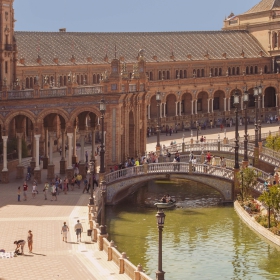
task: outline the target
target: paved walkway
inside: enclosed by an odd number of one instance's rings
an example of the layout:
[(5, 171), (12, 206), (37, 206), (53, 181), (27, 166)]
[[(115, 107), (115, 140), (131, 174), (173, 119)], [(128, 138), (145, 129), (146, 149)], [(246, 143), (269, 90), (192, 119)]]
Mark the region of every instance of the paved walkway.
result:
[[(92, 243), (86, 232), (88, 228), (88, 210), (87, 206), (89, 194), (82, 194), (82, 190), (75, 188), (74, 192), (69, 191), (67, 195), (60, 193), (57, 201), (51, 201), (51, 197), (49, 193), (48, 200), (44, 200), (43, 187), (43, 183), (38, 186), (39, 193), (34, 200), (31, 196), (31, 189), (32, 181), (29, 181), (28, 201), (17, 202), (17, 187), (22, 185), (23, 181), (14, 179), (15, 173), (11, 175), (11, 183), (7, 185), (0, 184), (0, 249), (4, 249), (7, 251), (14, 251), (14, 240), (27, 239), (27, 231), (31, 229), (34, 235), (33, 253), (28, 253), (28, 247), (26, 243), (25, 248), (25, 255), (9, 259), (0, 259), (0, 280), (26, 279), (30, 280), (44, 279), (48, 280), (55, 279), (66, 279), (72, 280), (83, 279), (126, 280), (130, 278), (125, 275), (120, 275), (118, 268), (113, 262), (108, 262), (105, 253), (99, 251), (96, 243)], [(74, 230), (74, 226), (78, 218), (82, 222), (84, 230), (81, 243), (76, 243), (76, 236)], [(70, 230), (68, 238), (69, 243), (62, 242), (61, 228), (65, 220), (69, 226)], [(58, 153), (53, 160), (55, 164), (58, 168), (59, 160)], [(42, 177), (45, 181), (46, 175), (46, 170), (43, 170)]]
[[(72, 193), (71, 191), (66, 195), (62, 193), (58, 196), (58, 201), (51, 201), (50, 194), (48, 200), (44, 200), (43, 188), (43, 184), (38, 186), (39, 193), (34, 200), (31, 197), (31, 181), (29, 181), (29, 193), (27, 201), (17, 202), (17, 187), (22, 186), (23, 180), (19, 180), (15, 179), (15, 173), (10, 173), (10, 185), (0, 184), (0, 248), (9, 251), (15, 250), (13, 242), (20, 239), (26, 239), (28, 230), (32, 230), (34, 235), (33, 253), (28, 253), (28, 245), (25, 246), (25, 255), (10, 259), (0, 259), (0, 280), (26, 279), (30, 280), (44, 279), (48, 280), (55, 279), (81, 279), (85, 280), (90, 279), (104, 279), (108, 280), (129, 279), (126, 275), (122, 275), (118, 274), (118, 267), (112, 262), (108, 262), (105, 253), (98, 251), (97, 244), (91, 242), (89, 237), (85, 236), (88, 228), (87, 213), (88, 194), (82, 194), (82, 190), (76, 188)], [(74, 231), (74, 226), (78, 218), (82, 222), (84, 229), (81, 243), (76, 243), (76, 237)], [(169, 136), (161, 135), (161, 144), (170, 145), (171, 140), (175, 140), (179, 143), (182, 142), (182, 132)], [(62, 242), (61, 228), (65, 220), (71, 229), (68, 238), (69, 243)], [(209, 129), (202, 132), (209, 139), (217, 138), (221, 129)], [(147, 151), (155, 150), (156, 135), (148, 138)], [(278, 126), (272, 125), (265, 125), (262, 132), (274, 131), (278, 129)], [(231, 139), (235, 136), (233, 127), (227, 131), (227, 137)], [(57, 152), (54, 156), (54, 162), (57, 169), (59, 165), (59, 156)], [(42, 170), (42, 183), (46, 178), (46, 170)], [(190, 132), (184, 132), (186, 142), (190, 137)], [(253, 129), (250, 125), (250, 134), (254, 133)], [(241, 137), (244, 133), (240, 131)]]

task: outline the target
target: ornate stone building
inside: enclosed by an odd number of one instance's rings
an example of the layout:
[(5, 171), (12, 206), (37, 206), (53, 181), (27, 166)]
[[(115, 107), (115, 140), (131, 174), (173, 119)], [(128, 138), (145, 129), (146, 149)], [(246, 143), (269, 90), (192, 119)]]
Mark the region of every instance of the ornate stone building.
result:
[[(268, 117), (278, 115), (279, 98), (280, 28), (280, 0), (262, 0), (251, 9), (243, 14), (236, 16), (232, 14), (224, 20), (223, 31), (191, 32), (93, 33), (72, 33), (62, 29), (57, 32), (14, 32), (14, 19), (13, 0), (0, 0), (0, 50), (1, 56), (0, 79), (1, 100), (0, 113), (1, 137), (3, 141), (3, 162), (2, 181), (8, 181), (7, 140), (18, 138), (18, 151), (21, 151), (21, 138), (30, 144), (36, 176), (40, 178), (39, 154), (44, 156), (44, 168), (48, 168), (49, 176), (53, 176), (52, 154), (53, 150), (68, 143), (71, 150), (66, 158), (63, 151), (60, 172), (71, 176), (71, 162), (77, 160), (76, 150), (71, 148), (79, 141), (82, 147), (79, 159), (83, 170), (84, 162), (83, 149), (85, 140), (93, 139), (100, 134), (99, 117), (100, 119), (99, 103), (102, 98), (106, 101), (105, 128), (106, 168), (119, 163), (129, 156), (136, 156), (145, 153), (147, 128), (154, 130), (157, 124), (156, 92), (161, 92), (160, 114), (162, 131), (176, 126), (178, 130), (188, 129), (194, 126), (197, 121), (203, 126), (225, 123), (233, 116), (233, 94), (237, 90), (241, 96), (246, 89), (250, 92), (249, 109), (249, 117), (252, 122), (254, 118), (254, 107), (253, 88), (257, 85), (263, 87), (263, 93), (260, 103), (262, 120), (265, 121)], [(18, 177), (22, 177), (24, 172), (19, 155)], [(241, 103), (241, 117), (245, 114)]]

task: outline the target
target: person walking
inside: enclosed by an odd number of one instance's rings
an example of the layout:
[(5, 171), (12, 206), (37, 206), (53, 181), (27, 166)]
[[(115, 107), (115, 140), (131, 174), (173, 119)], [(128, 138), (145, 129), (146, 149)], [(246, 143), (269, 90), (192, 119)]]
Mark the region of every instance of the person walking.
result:
[(19, 185), (17, 193), (18, 197), (18, 202), (22, 201), (20, 200), (21, 192), (21, 188)]
[(87, 177), (85, 177), (83, 182), (84, 184), (84, 186), (83, 193), (86, 192), (84, 191), (89, 192), (87, 191), (88, 189), (88, 181)]
[(47, 180), (44, 186), (43, 193), (44, 191), (45, 200), (47, 200), (47, 192), (48, 194), (49, 184)]
[(34, 183), (32, 187), (32, 198), (35, 198), (35, 196), (37, 192), (37, 187), (35, 183)]
[(77, 242), (78, 242), (80, 241), (81, 243), (81, 233), (83, 232), (83, 228), (82, 225), (79, 220), (77, 220), (77, 224), (75, 225), (74, 229), (76, 233), (77, 238)]
[(27, 199), (27, 194), (28, 186), (26, 182), (26, 180), (23, 185), (23, 189), (24, 201), (28, 200)]
[(57, 197), (56, 188), (55, 184), (53, 183), (51, 188), (52, 196), (52, 200), (51, 200), (52, 202), (55, 197), (55, 201), (57, 201)]
[(65, 176), (63, 183), (63, 186), (64, 194), (67, 194), (67, 192), (68, 180)]
[(65, 241), (67, 244), (67, 232), (69, 232), (69, 228), (66, 224), (66, 222), (64, 222), (64, 226), (63, 224), (61, 231), (62, 237), (62, 241)]
[(29, 251), (29, 253), (32, 253), (33, 247), (33, 234), (31, 230), (29, 230), (28, 233), (27, 239)]

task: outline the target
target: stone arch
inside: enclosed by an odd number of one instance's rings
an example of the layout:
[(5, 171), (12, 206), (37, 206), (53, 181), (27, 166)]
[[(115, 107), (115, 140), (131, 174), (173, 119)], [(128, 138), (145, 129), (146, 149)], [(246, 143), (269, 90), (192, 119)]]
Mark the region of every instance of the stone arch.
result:
[(46, 109), (42, 111), (38, 116), (37, 122), (40, 123), (42, 123), (46, 116), (51, 115), (49, 114), (53, 114), (60, 115), (65, 121), (65, 123), (67, 123), (69, 119), (69, 115), (62, 109)]
[(208, 100), (209, 96), (208, 92), (204, 91), (202, 91), (198, 93), (197, 98), (197, 112), (207, 113), (208, 111)]
[(265, 108), (270, 107), (275, 107), (277, 106), (276, 101), (276, 89), (274, 87), (268, 86), (270, 87), (265, 88), (264, 93), (264, 106)]
[(13, 112), (7, 116), (7, 117), (4, 122), (4, 126), (7, 127), (8, 127), (13, 118), (15, 118), (17, 116), (21, 115), (26, 117), (30, 119), (33, 124), (35, 125), (37, 122), (35, 115), (33, 114), (29, 111), (20, 110), (20, 111)]
[(183, 93), (181, 100), (182, 104), (182, 110), (183, 114), (188, 115), (190, 115), (192, 112), (192, 107), (193, 101), (192, 103), (193, 99), (192, 94), (188, 92), (184, 92), (186, 93)]
[(84, 107), (82, 108), (76, 108), (71, 114), (69, 119), (69, 123), (72, 124), (73, 124), (76, 119), (80, 113), (87, 112), (95, 114), (99, 119), (101, 117), (101, 113), (98, 108), (94, 107)]
[(170, 93), (165, 97), (166, 101), (166, 116), (168, 117), (175, 116), (176, 114), (176, 106), (177, 98), (175, 94), (174, 93)]
[(213, 102), (213, 110), (220, 110), (224, 111), (225, 107), (224, 109), (224, 104), (225, 92), (221, 90), (218, 90), (214, 92), (213, 99), (214, 99)]

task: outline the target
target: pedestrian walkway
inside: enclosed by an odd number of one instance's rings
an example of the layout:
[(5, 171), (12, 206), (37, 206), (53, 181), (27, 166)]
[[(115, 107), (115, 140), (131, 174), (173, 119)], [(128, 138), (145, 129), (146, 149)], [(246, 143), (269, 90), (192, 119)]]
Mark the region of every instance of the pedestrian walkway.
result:
[[(44, 200), (43, 185), (46, 179), (46, 170), (42, 170), (42, 183), (38, 187), (39, 194), (33, 199), (31, 195), (32, 180), (27, 183), (29, 187), (27, 201), (17, 202), (17, 187), (22, 186), (23, 180), (14, 179), (15, 173), (10, 175), (11, 184), (0, 184), (0, 250), (13, 251), (16, 246), (12, 243), (16, 240), (27, 239), (28, 230), (32, 230), (34, 236), (33, 253), (29, 253), (27, 243), (24, 249), (25, 255), (9, 259), (0, 259), (0, 280), (26, 279), (30, 280), (34, 279), (69, 279), (78, 280), (76, 279), (126, 280), (130, 279), (127, 275), (119, 274), (119, 268), (112, 262), (108, 262), (106, 254), (99, 250), (96, 243), (91, 242), (91, 238), (87, 236), (88, 222), (88, 194), (82, 194), (82, 188), (69, 191), (66, 196), (64, 193), (59, 193), (57, 201), (51, 201), (50, 192), (48, 195), (48, 200)], [(82, 234), (82, 242), (77, 243), (74, 230), (74, 226), (79, 218), (83, 226), (84, 230)], [(64, 222), (66, 222), (70, 230), (68, 237), (68, 243), (62, 242), (61, 228)], [(54, 163), (58, 169), (60, 158), (58, 152), (54, 157)]]

